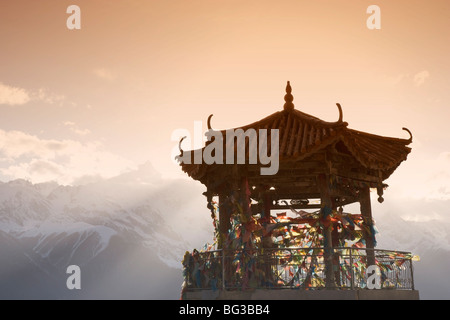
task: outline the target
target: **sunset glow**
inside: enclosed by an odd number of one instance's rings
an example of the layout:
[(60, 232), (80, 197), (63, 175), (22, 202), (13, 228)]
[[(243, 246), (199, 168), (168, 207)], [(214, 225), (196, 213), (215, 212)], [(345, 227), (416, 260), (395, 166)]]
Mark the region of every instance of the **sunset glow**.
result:
[[(408, 221), (448, 220), (448, 209), (442, 204), (450, 202), (450, 13), (450, 0), (359, 0), (322, 1), (312, 0), (150, 0), (78, 0), (1, 0), (0, 8), (0, 182), (25, 179), (34, 184), (51, 181), (68, 186), (80, 186), (129, 173), (143, 166), (153, 173), (152, 168), (166, 181), (187, 180), (200, 189), (198, 182), (190, 180), (174, 159), (180, 138), (187, 136), (183, 143), (183, 150), (203, 147), (209, 114), (212, 128), (222, 130), (240, 127), (255, 122), (283, 109), (286, 82), (290, 81), (295, 109), (329, 122), (338, 121), (339, 113), (336, 102), (342, 106), (343, 118), (349, 128), (383, 136), (408, 139), (407, 127), (412, 133), (411, 153), (388, 180), (383, 205), (373, 201), (374, 218), (393, 211)], [(67, 8), (74, 4), (79, 7), (81, 19), (77, 27)], [(378, 5), (380, 23), (377, 29), (367, 8)], [(411, 209), (416, 201), (425, 210)], [(204, 201), (199, 191), (197, 202)]]

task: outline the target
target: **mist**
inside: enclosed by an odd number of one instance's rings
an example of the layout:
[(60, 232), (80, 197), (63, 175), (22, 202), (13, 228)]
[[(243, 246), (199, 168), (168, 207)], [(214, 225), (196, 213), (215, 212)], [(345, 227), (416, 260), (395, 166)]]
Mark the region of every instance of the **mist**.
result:
[[(56, 183), (33, 183), (23, 180), (14, 180), (0, 184), (0, 299), (179, 299), (183, 281), (181, 261), (185, 251), (191, 251), (213, 241), (213, 228), (210, 213), (206, 206), (206, 199), (202, 194), (204, 187), (198, 182), (188, 179), (163, 179), (148, 162), (137, 169), (109, 179), (99, 179), (95, 182), (70, 186), (62, 186)], [(394, 194), (386, 192), (384, 204), (377, 203), (375, 193), (372, 199), (372, 208), (377, 230), (377, 248), (394, 250), (409, 251), (420, 257), (420, 261), (414, 263), (414, 280), (421, 299), (450, 299), (450, 281), (445, 275), (450, 266), (450, 220), (446, 213), (450, 200), (417, 200), (396, 198)], [(66, 286), (66, 267), (74, 264), (81, 267), (81, 290), (69, 290)], [(358, 213), (358, 205), (344, 207), (347, 212)]]

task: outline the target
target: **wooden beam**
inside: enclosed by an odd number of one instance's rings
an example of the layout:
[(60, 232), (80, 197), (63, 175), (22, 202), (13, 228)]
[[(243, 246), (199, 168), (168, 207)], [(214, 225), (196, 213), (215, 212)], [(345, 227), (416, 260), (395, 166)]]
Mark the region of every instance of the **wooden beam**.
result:
[[(336, 201), (336, 206), (338, 207), (340, 206), (344, 206), (349, 204), (354, 203), (359, 201), (359, 197), (347, 196), (342, 197), (342, 195), (338, 201)], [(343, 198), (345, 199), (342, 199)]]
[(373, 175), (362, 172), (358, 172), (356, 168), (353, 169), (355, 170), (350, 170), (347, 168), (342, 167), (340, 168), (334, 167), (331, 169), (331, 173), (341, 177), (345, 177), (346, 178), (351, 179), (368, 182), (371, 183), (378, 183), (379, 180), (378, 177)]
[(294, 209), (320, 209), (322, 205), (318, 204), (309, 204), (307, 205), (272, 205), (271, 209), (276, 210), (289, 210), (293, 208)]
[(310, 199), (320, 199), (320, 193), (316, 192), (309, 192), (312, 190), (304, 190), (307, 192), (301, 192), (300, 193), (298, 189), (288, 189), (282, 190), (276, 189), (278, 190), (270, 190), (269, 194), (270, 193), (271, 193), (273, 198), (276, 199), (295, 199), (299, 200)]
[(219, 194), (219, 230), (218, 249), (229, 249), (225, 247), (225, 240), (228, 234), (228, 230), (230, 229), (231, 225), (230, 221), (231, 215), (231, 209), (229, 203), (227, 203), (227, 199), (228, 200), (226, 195), (222, 193), (223, 194)]

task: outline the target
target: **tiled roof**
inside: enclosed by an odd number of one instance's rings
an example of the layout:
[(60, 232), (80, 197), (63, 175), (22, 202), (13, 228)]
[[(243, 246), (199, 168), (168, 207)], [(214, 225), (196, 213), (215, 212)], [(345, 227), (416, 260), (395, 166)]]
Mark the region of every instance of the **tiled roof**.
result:
[[(337, 104), (340, 116), (337, 122), (327, 122), (295, 109), (292, 103), (293, 98), (290, 94), (290, 86), (288, 82), (287, 93), (285, 97), (286, 103), (283, 110), (275, 113), (261, 120), (248, 125), (237, 128), (242, 130), (253, 129), (258, 133), (260, 129), (279, 129), (279, 151), (280, 161), (300, 161), (317, 151), (337, 141), (341, 140), (352, 155), (364, 167), (389, 172), (388, 177), (401, 162), (405, 160), (412, 148), (406, 147), (412, 142), (412, 138), (404, 139), (385, 137), (350, 129), (347, 123), (342, 121), (342, 111), (341, 106)], [(207, 164), (187, 164), (181, 163), (182, 169), (192, 177), (204, 174)], [(210, 128), (211, 115), (208, 119), (208, 127)], [(227, 130), (221, 130), (224, 137)], [(247, 152), (253, 152), (246, 147)], [(193, 157), (194, 151), (190, 151)]]

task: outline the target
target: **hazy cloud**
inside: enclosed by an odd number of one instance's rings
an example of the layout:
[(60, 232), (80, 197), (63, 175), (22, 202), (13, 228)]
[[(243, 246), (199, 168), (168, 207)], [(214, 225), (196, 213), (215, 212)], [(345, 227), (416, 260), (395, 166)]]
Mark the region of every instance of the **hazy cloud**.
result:
[(391, 182), (388, 191), (393, 193), (397, 198), (421, 200), (426, 202), (429, 201), (450, 201), (450, 152), (446, 151), (441, 153), (436, 156), (431, 156), (423, 157), (421, 156), (411, 157), (404, 166), (409, 166), (409, 170), (396, 172), (394, 177), (390, 178)]
[(62, 104), (66, 99), (65, 95), (58, 94), (51, 92), (47, 89), (43, 88), (41, 88), (36, 92), (32, 93), (33, 100), (36, 100), (44, 102), (50, 104), (57, 104), (62, 105)]
[(384, 76), (383, 79), (384, 81), (387, 85), (392, 87), (397, 85), (398, 84), (404, 79), (407, 77), (405, 74), (399, 74), (395, 76)]
[(99, 141), (94, 141), (83, 143), (73, 140), (40, 139), (39, 137), (19, 131), (8, 131), (0, 130), (0, 161), (2, 165), (0, 172), (4, 179), (28, 179), (35, 183), (49, 181), (56, 181), (62, 184), (70, 184), (80, 177), (98, 175), (106, 178), (114, 176), (135, 167), (132, 162), (122, 157), (105, 150), (103, 145)]
[(0, 82), (0, 106), (1, 104), (12, 105), (21, 105), (26, 103), (30, 101), (31, 99), (29, 94), (25, 89), (6, 85)]
[(430, 177), (426, 181), (429, 188), (429, 192), (428, 199), (445, 200), (450, 200), (450, 152), (442, 152), (434, 162), (432, 168)]
[(430, 74), (428, 71), (425, 70), (420, 72), (415, 75), (414, 76), (414, 83), (416, 86), (420, 86), (423, 85), (426, 79), (429, 78)]
[(30, 172), (35, 173), (41, 174), (60, 175), (61, 173), (59, 166), (52, 162), (47, 161), (43, 160), (37, 160), (35, 159), (30, 162), (29, 167)]
[(41, 88), (37, 90), (27, 90), (23, 88), (15, 87), (4, 84), (0, 82), (0, 104), (13, 105), (20, 105), (25, 104), (31, 101), (40, 101), (49, 104), (57, 104), (61, 105), (66, 99), (65, 95), (58, 94), (54, 93), (47, 89)]
[(8, 131), (0, 130), (0, 154), (4, 157), (10, 159), (14, 159), (26, 156), (33, 156), (47, 159), (54, 158), (56, 149), (60, 150), (64, 149), (64, 142), (55, 140), (41, 140), (35, 136), (19, 131)]
[(78, 135), (83, 136), (88, 134), (92, 132), (90, 130), (85, 128), (86, 129), (80, 129), (74, 122), (70, 121), (66, 121), (62, 124), (67, 127), (74, 133)]
[(103, 68), (96, 68), (98, 69), (94, 69), (93, 72), (98, 78), (103, 79), (108, 81), (112, 81), (116, 79), (116, 76), (111, 70)]
[(382, 76), (381, 80), (386, 84), (389, 86), (394, 87), (405, 81), (409, 84), (413, 83), (416, 87), (418, 87), (424, 84), (426, 80), (430, 77), (430, 73), (426, 70), (414, 74), (414, 75), (409, 73), (393, 75), (386, 75)]

